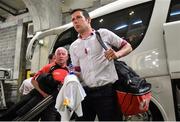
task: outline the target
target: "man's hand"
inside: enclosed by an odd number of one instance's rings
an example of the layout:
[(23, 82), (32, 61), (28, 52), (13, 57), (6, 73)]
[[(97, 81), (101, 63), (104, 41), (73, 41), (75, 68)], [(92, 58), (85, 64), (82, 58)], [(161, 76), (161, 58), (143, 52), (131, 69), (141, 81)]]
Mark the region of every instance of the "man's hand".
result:
[(105, 57), (110, 61), (114, 59), (117, 59), (119, 57), (117, 53), (112, 49), (111, 48), (106, 51), (105, 52)]
[(109, 50), (105, 51), (105, 57), (109, 60), (117, 59), (125, 56), (131, 52), (132, 50), (132, 48), (130, 44), (128, 43), (127, 43), (122, 47), (121, 48), (118, 52), (117, 50), (117, 52), (112, 49), (107, 49)]
[(45, 98), (49, 96), (50, 95), (44, 92), (42, 92), (41, 95)]

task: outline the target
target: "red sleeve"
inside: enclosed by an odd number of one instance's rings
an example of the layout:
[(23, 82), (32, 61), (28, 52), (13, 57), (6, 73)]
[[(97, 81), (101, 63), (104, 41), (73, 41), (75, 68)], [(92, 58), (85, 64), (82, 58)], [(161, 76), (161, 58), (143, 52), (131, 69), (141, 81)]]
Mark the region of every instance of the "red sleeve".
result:
[(36, 79), (40, 74), (44, 73), (48, 73), (50, 69), (54, 64), (55, 66), (55, 63), (50, 63), (52, 64), (48, 64), (46, 65), (36, 73), (32, 79), (32, 80), (36, 80)]

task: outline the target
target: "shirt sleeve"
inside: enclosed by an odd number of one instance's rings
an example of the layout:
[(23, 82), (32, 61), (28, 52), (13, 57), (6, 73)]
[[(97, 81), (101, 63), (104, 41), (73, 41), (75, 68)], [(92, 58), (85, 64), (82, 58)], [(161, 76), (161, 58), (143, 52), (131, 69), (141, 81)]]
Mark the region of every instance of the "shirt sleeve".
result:
[(111, 46), (113, 46), (119, 49), (120, 48), (124, 46), (126, 43), (127, 45), (127, 41), (121, 38), (117, 35), (111, 31), (110, 31), (106, 29), (100, 29), (100, 31), (102, 39), (104, 38), (102, 37), (105, 37), (106, 35), (107, 39), (104, 39), (106, 43)]
[(52, 65), (53, 64), (48, 64), (46, 65), (41, 69), (33, 76), (32, 80), (36, 80), (36, 79), (40, 74), (44, 73), (48, 73), (50, 68)]

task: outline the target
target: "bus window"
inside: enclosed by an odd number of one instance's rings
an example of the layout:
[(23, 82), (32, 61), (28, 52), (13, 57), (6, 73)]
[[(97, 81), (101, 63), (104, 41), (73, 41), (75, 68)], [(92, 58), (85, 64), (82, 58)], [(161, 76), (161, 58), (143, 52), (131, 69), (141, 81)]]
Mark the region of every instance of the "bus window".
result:
[(94, 29), (105, 28), (106, 28), (112, 31), (118, 35), (122, 38), (126, 39), (132, 46), (134, 50), (139, 44), (140, 44), (145, 34), (148, 27), (149, 23), (153, 8), (154, 2), (150, 1), (152, 2), (149, 2), (141, 4), (128, 8), (118, 11), (102, 16), (92, 20), (92, 25)]
[(77, 33), (74, 28), (71, 28), (67, 30), (60, 35), (56, 41), (53, 49), (53, 52), (55, 52), (55, 50), (59, 47), (64, 47), (69, 50), (69, 47), (71, 43), (77, 39)]
[[(125, 9), (115, 12), (96, 18), (92, 20), (92, 26), (94, 29), (105, 28), (106, 28), (112, 31), (122, 38), (126, 39), (132, 46), (134, 50), (139, 44), (140, 44), (144, 36), (148, 26), (152, 12), (154, 2), (150, 1), (152, 2), (149, 2), (141, 4)], [(69, 29), (61, 34), (56, 41), (55, 46), (54, 44), (53, 53), (58, 47), (62, 46), (67, 48), (68, 50), (70, 45), (70, 44), (77, 39), (77, 33), (73, 27)]]
[(168, 19), (167, 17), (167, 22), (171, 22), (180, 20), (180, 0), (172, 0), (171, 3), (169, 10)]
[[(71, 28), (67, 30), (60, 35), (57, 39), (53, 48), (53, 52), (55, 52), (55, 50), (59, 47), (63, 47), (67, 49), (68, 51), (69, 49), (69, 47), (71, 43), (77, 39), (77, 33), (74, 28)], [(67, 63), (69, 65), (70, 62), (71, 64), (71, 60), (69, 55), (69, 59)]]

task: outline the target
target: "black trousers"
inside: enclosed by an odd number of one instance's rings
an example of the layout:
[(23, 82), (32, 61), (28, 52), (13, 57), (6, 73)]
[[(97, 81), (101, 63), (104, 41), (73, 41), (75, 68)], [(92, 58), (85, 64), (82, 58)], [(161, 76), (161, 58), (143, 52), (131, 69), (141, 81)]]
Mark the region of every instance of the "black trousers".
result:
[(117, 104), (116, 92), (115, 91), (113, 88), (112, 84), (107, 84), (107, 85), (99, 87), (93, 88), (84, 87), (85, 91), (87, 95), (82, 103), (83, 115), (82, 117), (77, 117), (76, 121), (94, 121), (97, 114), (97, 116), (99, 121), (121, 121), (122, 119), (122, 115), (120, 111), (120, 109)]

